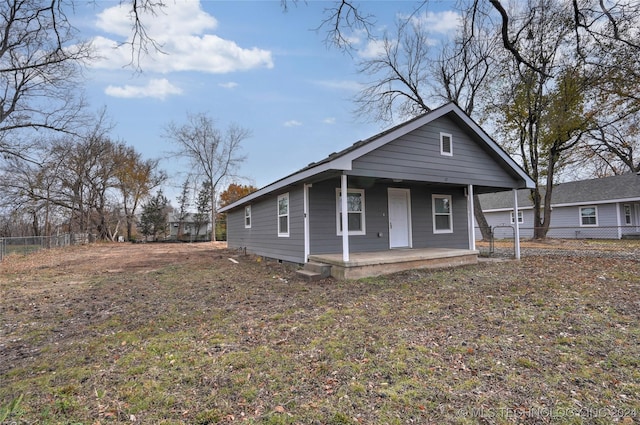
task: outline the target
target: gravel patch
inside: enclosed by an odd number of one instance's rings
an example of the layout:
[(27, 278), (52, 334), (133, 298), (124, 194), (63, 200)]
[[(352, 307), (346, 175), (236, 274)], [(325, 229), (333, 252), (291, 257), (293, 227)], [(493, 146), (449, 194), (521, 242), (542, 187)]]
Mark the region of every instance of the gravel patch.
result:
[[(600, 258), (620, 259), (625, 260), (640, 261), (640, 248), (632, 247), (625, 249), (589, 249), (561, 248), (555, 247), (551, 248), (527, 247), (521, 247), (521, 257), (538, 256), (567, 257), (577, 257)], [(514, 247), (495, 247), (493, 253), (489, 253), (489, 249), (485, 247), (480, 248), (481, 255), (490, 258), (513, 258), (514, 254)]]

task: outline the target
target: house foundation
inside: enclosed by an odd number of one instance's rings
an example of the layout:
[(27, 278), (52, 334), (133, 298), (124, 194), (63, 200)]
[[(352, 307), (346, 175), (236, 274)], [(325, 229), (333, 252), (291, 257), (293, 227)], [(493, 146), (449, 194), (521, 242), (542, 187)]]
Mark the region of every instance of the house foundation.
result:
[(348, 261), (342, 261), (342, 254), (322, 254), (309, 256), (309, 261), (330, 265), (332, 277), (340, 280), (351, 279), (356, 279), (394, 273), (414, 269), (437, 268), (444, 268), (477, 263), (479, 251), (473, 250), (437, 248), (427, 248), (425, 249), (396, 249), (379, 252), (351, 253)]

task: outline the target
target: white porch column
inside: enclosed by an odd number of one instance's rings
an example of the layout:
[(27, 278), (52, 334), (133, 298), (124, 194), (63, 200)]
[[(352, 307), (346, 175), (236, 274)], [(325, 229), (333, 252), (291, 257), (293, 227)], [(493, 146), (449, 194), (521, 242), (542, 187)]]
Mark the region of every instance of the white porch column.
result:
[(475, 208), (474, 201), (474, 192), (473, 185), (469, 184), (467, 188), (467, 192), (468, 200), (467, 198), (468, 212), (468, 220), (469, 250), (476, 250), (475, 243), (475, 223), (474, 212)]
[(309, 216), (309, 189), (313, 184), (304, 184), (303, 202), (304, 226), (304, 263), (308, 262), (308, 257), (310, 254), (310, 239)]
[(348, 196), (347, 189), (347, 175), (342, 173), (341, 180), (341, 207), (342, 237), (342, 241), (343, 261), (348, 263), (349, 259), (349, 240), (348, 233), (349, 235), (348, 226), (348, 204), (347, 200)]
[(521, 254), (520, 251), (520, 240), (519, 242), (520, 235), (518, 215), (518, 200), (517, 196), (518, 190), (513, 188), (514, 206), (514, 211), (513, 209), (514, 216), (514, 225), (515, 223), (514, 232), (514, 251), (515, 259), (520, 259)]

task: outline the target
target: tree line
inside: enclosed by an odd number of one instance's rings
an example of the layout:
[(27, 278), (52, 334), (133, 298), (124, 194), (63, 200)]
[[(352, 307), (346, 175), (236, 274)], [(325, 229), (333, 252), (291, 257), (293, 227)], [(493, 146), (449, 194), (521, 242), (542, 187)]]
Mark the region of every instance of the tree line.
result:
[(114, 141), (101, 132), (93, 132), (84, 136), (63, 136), (58, 138), (40, 140), (30, 147), (28, 161), (18, 156), (7, 156), (0, 165), (0, 197), (3, 207), (0, 231), (4, 236), (28, 235), (47, 236), (59, 233), (94, 233), (103, 240), (115, 240), (120, 235), (132, 238), (136, 223), (136, 212), (142, 201), (165, 181), (167, 175), (158, 168), (158, 160), (142, 158), (141, 154), (123, 142)]

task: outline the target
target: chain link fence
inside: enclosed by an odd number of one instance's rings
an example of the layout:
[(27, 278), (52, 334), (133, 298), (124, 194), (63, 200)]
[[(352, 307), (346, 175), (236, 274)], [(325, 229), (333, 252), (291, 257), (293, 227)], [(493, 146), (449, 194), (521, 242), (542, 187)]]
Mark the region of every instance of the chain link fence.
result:
[(0, 262), (9, 255), (14, 254), (20, 254), (24, 255), (38, 251), (42, 249), (50, 249), (73, 245), (79, 245), (91, 243), (96, 241), (96, 235), (84, 233), (82, 234), (64, 234), (53, 236), (8, 237), (0, 238)]
[[(640, 240), (640, 227), (632, 226), (598, 226), (568, 227), (550, 227), (546, 235), (547, 240), (581, 241), (579, 240)], [(477, 247), (481, 255), (490, 255), (495, 252), (497, 240), (504, 247), (505, 243), (515, 250), (515, 245), (513, 242), (515, 238), (515, 225), (500, 225), (482, 229), (483, 233), (479, 227), (475, 228)], [(519, 226), (519, 232), (520, 240), (524, 241), (533, 239), (536, 229), (532, 227)], [(483, 238), (482, 234), (490, 236)]]

